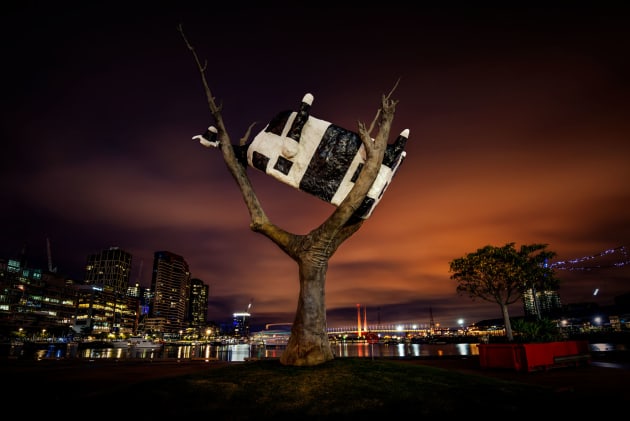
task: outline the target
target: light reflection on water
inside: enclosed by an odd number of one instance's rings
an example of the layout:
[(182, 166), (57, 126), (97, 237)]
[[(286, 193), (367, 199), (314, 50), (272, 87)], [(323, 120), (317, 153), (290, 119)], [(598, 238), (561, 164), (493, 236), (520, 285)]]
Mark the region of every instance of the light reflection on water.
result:
[[(22, 358), (47, 359), (73, 358), (88, 359), (127, 359), (131, 358), (152, 359), (213, 359), (232, 362), (245, 361), (250, 358), (260, 359), (269, 358), (279, 358), (283, 351), (283, 347), (268, 347), (246, 344), (213, 345), (207, 344), (186, 345), (178, 344), (165, 344), (162, 350), (136, 350), (120, 348), (96, 348), (78, 349), (76, 345), (52, 344), (44, 349), (35, 350), (32, 355), (26, 355), (24, 351), (17, 351), (12, 356)], [(335, 357), (409, 357), (478, 355), (477, 344), (462, 343), (458, 344), (392, 344), (376, 343), (378, 344), (340, 342), (331, 344), (332, 350)]]
[[(79, 350), (77, 346), (72, 344), (52, 344), (47, 347), (33, 351), (32, 358), (36, 359), (54, 359), (69, 358), (92, 359), (115, 359), (138, 358), (155, 358), (160, 356), (161, 351), (155, 351), (147, 349), (135, 350), (119, 348), (88, 348)], [(24, 358), (31, 358), (25, 350), (16, 350), (15, 353), (8, 355), (10, 356)]]
[[(76, 358), (85, 359), (128, 359), (132, 358), (149, 359), (214, 359), (224, 361), (236, 362), (245, 361), (250, 358), (260, 359), (271, 358), (279, 358), (283, 351), (283, 347), (268, 347), (245, 344), (214, 345), (208, 344), (185, 345), (177, 344), (165, 344), (162, 350), (137, 350), (118, 348), (110, 348), (78, 349), (76, 345), (62, 344), (52, 344), (44, 348), (28, 352), (20, 349), (12, 350), (8, 357), (20, 358), (49, 359)], [(410, 357), (464, 356), (473, 356), (478, 355), (478, 347), (476, 343), (436, 344), (400, 344), (340, 342), (331, 344), (334, 357), (361, 357), (370, 358), (389, 357), (393, 358)], [(627, 345), (606, 343), (595, 343), (590, 345), (591, 352), (628, 351)]]
[(598, 343), (593, 343), (589, 345), (592, 352), (599, 352), (620, 351), (626, 351), (630, 350), (625, 344)]
[(335, 356), (340, 357), (419, 357), (442, 356), (459, 356), (478, 355), (478, 351), (477, 344), (473, 343), (445, 344), (389, 344), (379, 343), (375, 344), (359, 343), (338, 343), (333, 345), (333, 351)]

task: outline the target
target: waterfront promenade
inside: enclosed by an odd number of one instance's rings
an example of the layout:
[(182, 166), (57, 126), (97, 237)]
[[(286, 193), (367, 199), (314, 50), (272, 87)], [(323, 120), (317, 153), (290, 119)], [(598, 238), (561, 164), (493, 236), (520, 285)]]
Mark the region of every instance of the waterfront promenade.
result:
[(457, 371), (465, 374), (490, 377), (501, 380), (513, 382), (519, 382), (546, 387), (558, 393), (572, 394), (582, 396), (586, 399), (601, 399), (605, 401), (616, 399), (626, 402), (630, 402), (630, 361), (625, 356), (619, 359), (608, 357), (595, 357), (590, 363), (574, 367), (570, 366), (530, 372), (519, 372), (509, 369), (484, 369), (480, 368), (478, 357), (462, 358), (448, 358), (410, 359), (402, 361), (412, 364), (423, 364), (438, 368)]

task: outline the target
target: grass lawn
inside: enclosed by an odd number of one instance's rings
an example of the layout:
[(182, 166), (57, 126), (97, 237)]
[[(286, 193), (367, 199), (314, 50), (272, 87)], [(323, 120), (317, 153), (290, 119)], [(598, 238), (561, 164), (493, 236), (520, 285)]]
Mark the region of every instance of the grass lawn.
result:
[[(359, 358), (340, 358), (315, 367), (290, 367), (281, 365), (278, 360), (262, 360), (203, 369), (195, 373), (168, 378), (155, 379), (136, 384), (121, 385), (92, 397), (90, 406), (106, 405), (109, 414), (119, 417), (140, 416), (146, 421), (148, 416), (175, 417), (180, 420), (193, 416), (203, 416), (205, 420), (259, 420), (296, 418), (296, 420), (339, 419), (353, 420), (357, 417), (383, 417), (407, 414), (413, 417), (466, 415), (488, 419), (521, 419), (541, 416), (556, 409), (564, 415), (574, 405), (564, 397), (544, 387), (504, 381), (478, 375), (471, 375), (434, 367), (387, 360)], [(111, 405), (120, 407), (117, 411), (111, 412)]]

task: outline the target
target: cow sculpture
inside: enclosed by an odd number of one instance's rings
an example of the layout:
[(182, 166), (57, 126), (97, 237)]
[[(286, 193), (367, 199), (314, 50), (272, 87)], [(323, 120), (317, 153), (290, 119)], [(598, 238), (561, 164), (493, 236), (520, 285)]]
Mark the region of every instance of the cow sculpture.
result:
[[(243, 165), (248, 165), (263, 172), (288, 185), (317, 197), (338, 207), (352, 188), (365, 162), (366, 156), (359, 134), (314, 117), (309, 114), (313, 99), (312, 94), (306, 94), (303, 98), (298, 111), (285, 111), (276, 115), (261, 132), (256, 135), (250, 143), (242, 146), (233, 146), (237, 157)], [(368, 219), (381, 198), (406, 155), (404, 148), (409, 135), (409, 129), (404, 129), (393, 143), (387, 145), (380, 171), (360, 207), (355, 211), (354, 216), (364, 219)], [(218, 147), (217, 130), (211, 125), (204, 134), (192, 137), (206, 147)]]

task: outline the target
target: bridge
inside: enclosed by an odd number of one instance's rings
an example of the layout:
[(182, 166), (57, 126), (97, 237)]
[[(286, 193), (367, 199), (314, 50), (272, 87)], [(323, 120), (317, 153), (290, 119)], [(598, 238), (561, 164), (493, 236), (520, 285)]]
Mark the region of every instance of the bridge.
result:
[[(382, 336), (393, 336), (410, 335), (415, 336), (440, 335), (446, 332), (453, 332), (448, 328), (440, 328), (439, 323), (432, 328), (429, 323), (425, 324), (404, 323), (400, 324), (387, 324), (363, 325), (360, 327), (357, 325), (352, 325), (341, 327), (327, 328), (327, 333), (332, 336), (362, 336), (368, 333), (373, 333)], [(275, 327), (285, 327), (289, 328), (292, 324), (290, 321), (285, 323), (270, 323), (265, 325), (265, 331), (276, 332), (280, 331)], [(285, 330), (289, 332), (290, 328)], [(361, 333), (358, 335), (359, 329)]]
[(594, 255), (586, 256), (552, 263), (548, 266), (556, 270), (581, 271), (589, 271), (598, 269), (615, 268), (623, 267), (630, 264), (630, 260), (628, 250), (626, 246), (621, 246), (610, 249), (608, 249)]
[(327, 333), (332, 336), (364, 336), (369, 333), (376, 334), (380, 336), (405, 336), (409, 335), (414, 336), (442, 335), (447, 332), (451, 332), (450, 328), (442, 328), (438, 326), (432, 328), (427, 324), (395, 324), (387, 325), (382, 324), (378, 325), (358, 326), (359, 325), (331, 328), (327, 328)]

